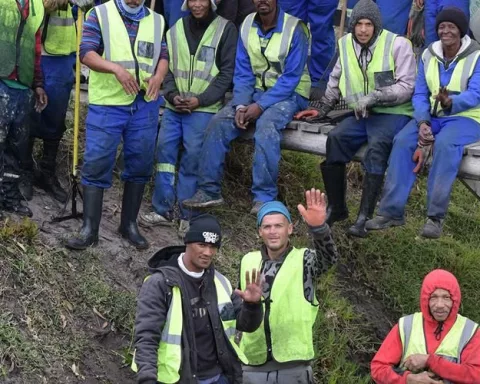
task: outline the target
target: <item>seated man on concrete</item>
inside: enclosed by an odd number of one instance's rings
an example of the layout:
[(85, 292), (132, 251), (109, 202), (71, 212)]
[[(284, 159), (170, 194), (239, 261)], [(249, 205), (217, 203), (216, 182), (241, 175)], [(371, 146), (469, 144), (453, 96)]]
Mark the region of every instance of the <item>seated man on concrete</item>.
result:
[(467, 16), (458, 8), (444, 8), (437, 16), (437, 30), (440, 40), (430, 45), (424, 53), (419, 64), (418, 73), (413, 99), (414, 119), (396, 136), (390, 160), (384, 190), (377, 217), (367, 222), (366, 230), (377, 230), (405, 224), (404, 213), (408, 197), (416, 178), (426, 159), (433, 150), (433, 160), (428, 179), (427, 200), (427, 220), (421, 235), (428, 238), (440, 238), (450, 198), (450, 193), (461, 163), (465, 146), (480, 140), (480, 65), (478, 61), (480, 54), (480, 45), (466, 36), (469, 26)]
[(295, 113), (307, 107), (310, 88), (310, 79), (306, 67), (308, 52), (308, 31), (303, 22), (278, 8), (276, 0), (254, 0), (257, 12), (249, 15), (242, 24), (237, 49), (233, 100), (210, 120), (199, 161), (198, 190), (191, 199), (184, 200), (183, 207), (198, 208), (210, 207), (224, 204), (220, 184), (223, 172), (225, 156), (229, 150), (231, 141), (238, 137), (249, 124), (255, 124), (255, 148), (253, 168), (253, 185), (254, 205), (251, 212), (255, 215), (263, 203), (275, 200), (277, 196), (277, 180), (279, 165), (281, 132), (292, 119)]
[[(153, 211), (140, 216), (140, 224), (145, 226), (172, 225), (174, 216), (174, 203), (178, 201), (180, 216), (179, 236), (182, 237), (188, 229), (188, 221), (197, 214), (183, 207), (181, 202), (192, 197), (196, 191), (198, 161), (206, 129), (210, 120), (222, 107), (225, 94), (231, 85), (235, 64), (235, 52), (238, 34), (234, 24), (216, 14), (216, 6), (214, 0), (185, 0), (183, 7), (190, 10), (191, 14), (179, 20), (167, 33), (167, 44), (169, 51), (169, 71), (165, 79), (163, 90), (167, 103), (157, 141), (157, 166), (154, 191), (152, 199)], [(175, 189), (175, 174), (178, 161), (177, 185)], [(181, 144), (184, 149), (179, 160), (179, 154)]]
[(365, 223), (367, 218), (371, 218), (382, 187), (384, 176), (394, 137), (410, 120), (412, 111), (410, 100), (413, 92), (415, 79), (415, 59), (410, 42), (406, 39), (383, 29), (378, 6), (371, 0), (360, 0), (353, 10), (350, 23), (351, 32), (339, 40), (339, 58), (329, 80), (325, 96), (318, 102), (311, 103), (316, 108), (299, 113), (296, 117), (309, 120), (322, 119), (334, 108), (342, 95), (356, 116), (347, 117), (334, 129), (328, 135), (326, 161), (320, 164), (329, 204), (327, 221), (329, 225), (349, 217), (346, 202), (346, 163), (350, 162), (361, 146), (367, 143), (367, 148), (363, 160), (365, 172), (361, 204), (357, 222), (347, 231), (352, 235), (362, 237), (366, 236)]

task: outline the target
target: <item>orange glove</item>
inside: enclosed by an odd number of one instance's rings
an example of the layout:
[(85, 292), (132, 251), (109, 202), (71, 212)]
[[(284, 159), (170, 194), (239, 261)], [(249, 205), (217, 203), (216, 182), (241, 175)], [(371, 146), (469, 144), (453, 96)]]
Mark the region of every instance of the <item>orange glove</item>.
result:
[(416, 174), (420, 173), (431, 154), (432, 150), (432, 145), (422, 146), (418, 146), (414, 153), (412, 160), (417, 164), (413, 171)]

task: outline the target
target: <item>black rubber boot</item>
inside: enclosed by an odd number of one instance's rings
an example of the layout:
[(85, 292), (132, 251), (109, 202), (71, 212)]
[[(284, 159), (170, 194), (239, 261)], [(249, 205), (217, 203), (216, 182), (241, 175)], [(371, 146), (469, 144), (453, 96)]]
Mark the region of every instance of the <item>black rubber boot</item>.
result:
[(67, 202), (68, 194), (61, 186), (56, 175), (56, 161), (60, 140), (44, 140), (43, 145), (43, 155), (39, 165), (39, 170), (38, 175), (36, 178), (36, 184), (38, 187), (43, 189), (55, 199), (63, 204)]
[(101, 221), (103, 200), (104, 189), (91, 186), (83, 186), (83, 224), (79, 234), (75, 237), (69, 239), (65, 244), (67, 248), (75, 250), (83, 250), (98, 243), (98, 237), (100, 221)]
[(346, 203), (346, 188), (347, 184), (346, 177), (346, 169), (345, 164), (341, 164), (327, 165), (324, 161), (320, 167), (328, 200), (327, 215), (326, 223), (331, 227), (335, 222), (344, 220), (348, 218), (348, 209)]
[(20, 216), (31, 217), (33, 216), (33, 214), (29, 207), (26, 204), (24, 198), (20, 192), (19, 187), (19, 183), (20, 175), (16, 175), (9, 172), (4, 174), (4, 179), (2, 183), (2, 187), (3, 201), (2, 203), (4, 211), (14, 213)]
[(363, 238), (367, 236), (367, 231), (364, 224), (373, 217), (374, 210), (380, 194), (383, 183), (383, 175), (379, 175), (368, 173), (364, 175), (361, 203), (358, 216), (356, 222), (349, 228), (348, 233), (350, 235)]
[(22, 164), (23, 172), (21, 179), (19, 183), (19, 188), (20, 192), (27, 201), (32, 200), (33, 196), (33, 187), (35, 167), (33, 156), (33, 150), (35, 139), (34, 137), (30, 137), (29, 140), (26, 158), (27, 159), (25, 164)]
[(121, 221), (120, 226), (118, 230), (120, 234), (138, 249), (146, 249), (150, 246), (147, 241), (139, 232), (137, 224), (137, 218), (144, 192), (145, 184), (140, 184), (129, 182), (125, 182), (122, 204)]

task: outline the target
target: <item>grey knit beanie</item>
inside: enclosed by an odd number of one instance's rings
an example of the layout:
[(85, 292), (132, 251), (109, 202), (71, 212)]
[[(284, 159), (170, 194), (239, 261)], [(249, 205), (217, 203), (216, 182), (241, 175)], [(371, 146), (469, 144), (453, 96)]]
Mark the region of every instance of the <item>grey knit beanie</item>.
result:
[(353, 35), (355, 25), (362, 19), (368, 19), (373, 23), (375, 30), (374, 34), (370, 42), (374, 42), (382, 30), (382, 20), (381, 16), (380, 11), (376, 3), (371, 0), (360, 0), (354, 7), (351, 14), (349, 26), (349, 30)]

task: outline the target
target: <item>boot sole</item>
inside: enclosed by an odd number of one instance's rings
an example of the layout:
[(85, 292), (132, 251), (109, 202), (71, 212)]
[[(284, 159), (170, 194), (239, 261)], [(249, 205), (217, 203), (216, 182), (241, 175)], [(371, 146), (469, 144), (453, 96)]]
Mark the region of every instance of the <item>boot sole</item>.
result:
[(420, 234), (423, 238), (430, 239), (439, 239), (442, 235), (442, 233), (433, 235), (435, 234), (426, 233), (422, 230)]
[(165, 222), (151, 223), (143, 222), (142, 220), (138, 220), (138, 225), (142, 227), (143, 228), (162, 227), (173, 227), (175, 223), (171, 222)]
[(85, 250), (91, 247), (94, 247), (98, 245), (98, 240), (87, 246), (79, 246), (68, 244), (67, 242), (63, 244), (67, 249), (81, 251)]
[(405, 220), (391, 220), (384, 224), (380, 226), (381, 225), (373, 226), (368, 224), (368, 220), (365, 226), (366, 231), (371, 230), (382, 230), (387, 229), (392, 227), (396, 227), (405, 225)]
[(120, 231), (118, 231), (122, 238), (128, 241), (128, 243), (136, 248), (136, 249), (141, 250), (145, 250), (149, 248), (150, 246), (150, 245), (147, 241), (145, 245), (139, 245), (130, 240), (129, 236), (124, 234)]
[(136, 248), (136, 249), (141, 250), (145, 250), (149, 248), (151, 246), (147, 243), (146, 245), (139, 245), (133, 242), (126, 236), (122, 235), (122, 238), (128, 241), (128, 243)]
[(184, 207), (191, 208), (207, 208), (220, 206), (225, 204), (225, 201), (222, 199), (218, 199), (216, 200), (212, 200), (207, 202), (197, 203), (188, 203), (184, 201), (182, 204)]
[(350, 235), (356, 237), (362, 238), (366, 238), (368, 236), (368, 232), (362, 232), (360, 231), (356, 228), (349, 228), (347, 232), (349, 236)]

